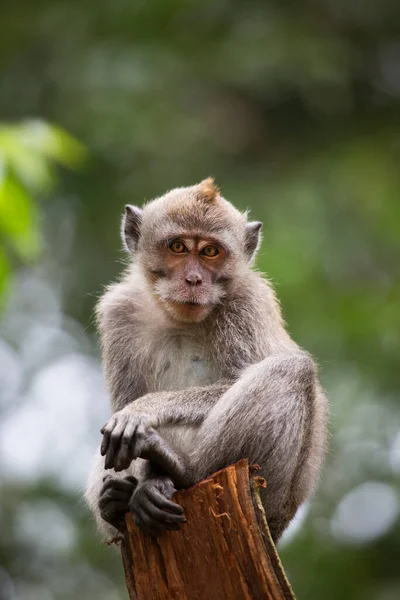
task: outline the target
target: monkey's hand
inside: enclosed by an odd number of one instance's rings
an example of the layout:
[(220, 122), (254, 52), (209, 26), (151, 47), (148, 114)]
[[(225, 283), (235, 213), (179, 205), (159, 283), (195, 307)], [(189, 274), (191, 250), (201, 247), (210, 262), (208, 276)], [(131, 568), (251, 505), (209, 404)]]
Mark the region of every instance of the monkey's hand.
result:
[(159, 466), (174, 480), (177, 485), (185, 487), (191, 483), (188, 477), (188, 471), (182, 458), (170, 448), (162, 437), (154, 428), (159, 425), (157, 415), (121, 410), (112, 417), (102, 429), (103, 439), (101, 446), (101, 453), (105, 458), (105, 469), (114, 468), (115, 472), (127, 469), (133, 460), (140, 457), (151, 461)]
[(121, 471), (129, 467), (133, 459), (140, 457), (145, 447), (149, 445), (154, 438), (155, 432), (153, 428), (158, 425), (158, 420), (156, 416), (144, 413), (121, 410), (112, 416), (111, 418), (101, 430), (103, 436), (103, 440), (101, 446), (101, 455), (105, 456), (105, 469), (113, 468), (117, 471)]
[(122, 533), (126, 529), (124, 516), (129, 510), (129, 504), (138, 483), (137, 479), (133, 476), (128, 476), (124, 478), (114, 477), (110, 475), (106, 475), (103, 479), (103, 486), (100, 493), (99, 502), (100, 513), (102, 518)]
[(133, 494), (129, 504), (129, 508), (132, 512), (135, 523), (143, 530), (151, 535), (156, 536), (167, 530), (178, 530), (181, 524), (187, 522), (182, 507), (171, 500), (173, 494), (176, 490), (171, 479), (164, 476), (157, 476), (145, 480), (138, 486)]

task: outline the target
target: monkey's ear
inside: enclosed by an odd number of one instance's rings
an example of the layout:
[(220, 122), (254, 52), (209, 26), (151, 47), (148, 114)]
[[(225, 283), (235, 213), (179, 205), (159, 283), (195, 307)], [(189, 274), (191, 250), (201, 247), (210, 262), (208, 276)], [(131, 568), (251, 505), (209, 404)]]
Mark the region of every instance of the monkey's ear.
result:
[(138, 207), (130, 205), (126, 205), (125, 209), (125, 213), (122, 220), (121, 236), (125, 249), (132, 254), (136, 252), (140, 234), (140, 228), (142, 220), (142, 215), (143, 211)]
[(261, 234), (262, 222), (251, 222), (246, 225), (245, 248), (245, 253), (248, 258), (248, 261), (251, 262), (255, 257), (257, 251), (259, 247), (261, 240)]

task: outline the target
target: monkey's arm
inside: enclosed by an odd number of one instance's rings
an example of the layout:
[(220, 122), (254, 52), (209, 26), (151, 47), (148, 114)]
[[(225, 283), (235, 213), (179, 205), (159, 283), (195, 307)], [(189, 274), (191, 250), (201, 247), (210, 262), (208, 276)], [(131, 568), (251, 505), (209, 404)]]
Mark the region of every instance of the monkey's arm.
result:
[[(113, 539), (124, 524), (123, 515), (128, 510), (132, 511), (135, 522), (148, 532), (153, 533), (175, 528), (184, 520), (181, 507), (170, 501), (175, 490), (174, 483), (184, 488), (192, 483), (188, 469), (183, 458), (170, 448), (154, 428), (164, 425), (171, 425), (183, 423), (196, 426), (202, 423), (210, 410), (233, 383), (227, 380), (209, 386), (197, 387), (171, 392), (160, 392), (147, 394), (130, 403), (111, 418), (105, 429), (101, 453), (106, 458), (100, 457), (93, 469), (86, 495), (86, 499), (94, 514), (99, 528), (106, 538)], [(135, 486), (132, 478), (127, 473), (133, 473), (137, 479)], [(117, 432), (126, 424), (122, 437)]]
[[(185, 463), (185, 457), (169, 447), (157, 429), (167, 426), (182, 425), (198, 429), (205, 421), (209, 422), (209, 415), (218, 415), (219, 420), (229, 419), (229, 411), (224, 408), (235, 398), (232, 406), (242, 406), (242, 398), (250, 406), (254, 396), (259, 403), (256, 413), (252, 413), (253, 427), (258, 423), (270, 423), (271, 429), (263, 442), (264, 446), (271, 444), (271, 452), (281, 444), (276, 434), (285, 426), (295, 432), (297, 427), (304, 420), (309, 421), (302, 412), (308, 404), (304, 399), (315, 392), (303, 391), (301, 373), (310, 371), (309, 384), (312, 391), (316, 379), (315, 368), (312, 361), (306, 353), (298, 351), (273, 355), (250, 367), (232, 384), (225, 382), (221, 385), (181, 390), (174, 392), (160, 392), (147, 395), (130, 404), (112, 417), (103, 430), (104, 435), (102, 447), (102, 453), (106, 455), (106, 468), (114, 468), (118, 471), (127, 468), (132, 460), (138, 457), (147, 458), (160, 466), (180, 485), (185, 485), (185, 478), (190, 478), (190, 471)], [(288, 414), (282, 408), (292, 405), (288, 399), (293, 397), (301, 399)], [(248, 417), (244, 409), (241, 421)], [(226, 435), (232, 429), (227, 427), (223, 429)], [(237, 432), (242, 431), (238, 422)], [(253, 393), (249, 391), (255, 386)]]
[(167, 445), (163, 438), (156, 430), (162, 426), (183, 424), (190, 426), (198, 426), (203, 422), (210, 410), (231, 385), (231, 382), (224, 381), (210, 386), (188, 388), (171, 392), (160, 392), (148, 394), (132, 402), (123, 409), (114, 414), (102, 430), (103, 440), (101, 447), (101, 453), (105, 458), (105, 468), (120, 471), (127, 469), (133, 460), (139, 457), (149, 460), (171, 476), (178, 485), (185, 486), (191, 484), (184, 458)]
[[(213, 385), (206, 388), (193, 388), (189, 396), (189, 391), (146, 394), (146, 383), (140, 375), (142, 371), (139, 361), (141, 354), (137, 341), (135, 317), (135, 306), (129, 291), (125, 295), (124, 286), (112, 286), (99, 303), (97, 310), (98, 323), (101, 336), (105, 373), (109, 391), (112, 412), (122, 414), (124, 408), (135, 407), (137, 416), (145, 413), (147, 419), (151, 418), (160, 418), (160, 422), (177, 422), (190, 416), (192, 422), (200, 423), (209, 409), (227, 388), (228, 384)], [(151, 487), (156, 506), (153, 510), (163, 519), (163, 509), (172, 510), (170, 502), (174, 488), (172, 481), (160, 472), (153, 472), (156, 465), (167, 467), (164, 471), (176, 474), (174, 479), (184, 486), (186, 482), (181, 458), (171, 451), (162, 439), (153, 431), (148, 439), (149, 444), (141, 459), (126, 461), (125, 469), (116, 471), (111, 469), (113, 448), (107, 454), (106, 459), (98, 452), (95, 462), (92, 468), (85, 496), (87, 502), (93, 513), (100, 531), (106, 539), (111, 539), (117, 535), (122, 520), (122, 516), (129, 508), (140, 521), (144, 522), (143, 509), (149, 509)], [(180, 402), (188, 403), (191, 398), (190, 413), (179, 408)], [(162, 457), (161, 463), (151, 464), (150, 460), (155, 454)], [(181, 508), (175, 505), (175, 512)], [(167, 521), (171, 519), (168, 513)], [(135, 477), (138, 484), (134, 484)]]
[(212, 385), (186, 388), (174, 391), (162, 391), (153, 393), (149, 393), (135, 400), (127, 405), (123, 410), (127, 413), (147, 413), (157, 417), (154, 426), (159, 427), (166, 425), (178, 424), (197, 425), (201, 424), (211, 409), (225, 392), (232, 386), (233, 380), (222, 380)]

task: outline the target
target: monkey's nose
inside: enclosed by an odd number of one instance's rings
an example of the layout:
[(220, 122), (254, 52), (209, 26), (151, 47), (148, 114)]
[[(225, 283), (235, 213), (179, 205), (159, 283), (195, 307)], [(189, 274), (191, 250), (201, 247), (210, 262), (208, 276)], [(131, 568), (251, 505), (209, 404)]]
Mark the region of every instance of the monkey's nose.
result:
[(188, 284), (193, 286), (200, 285), (202, 282), (202, 278), (200, 274), (196, 273), (193, 273), (186, 275), (185, 279)]

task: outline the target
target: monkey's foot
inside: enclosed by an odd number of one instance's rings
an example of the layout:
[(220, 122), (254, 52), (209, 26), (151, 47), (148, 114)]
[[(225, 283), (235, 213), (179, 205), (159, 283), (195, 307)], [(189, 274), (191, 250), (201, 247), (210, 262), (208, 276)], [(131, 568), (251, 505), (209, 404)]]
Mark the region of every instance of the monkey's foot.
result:
[(123, 532), (126, 528), (125, 521), (125, 513), (129, 511), (129, 503), (136, 488), (138, 483), (137, 479), (133, 476), (128, 476), (124, 478), (107, 475), (103, 479), (103, 486), (100, 493), (99, 501), (99, 505), (101, 517), (119, 531)]
[(129, 506), (136, 524), (146, 532), (154, 536), (160, 535), (163, 531), (179, 529), (181, 524), (186, 522), (186, 518), (182, 507), (171, 500), (173, 494), (175, 490), (172, 480), (164, 476), (148, 478), (142, 484), (138, 485), (132, 496)]

